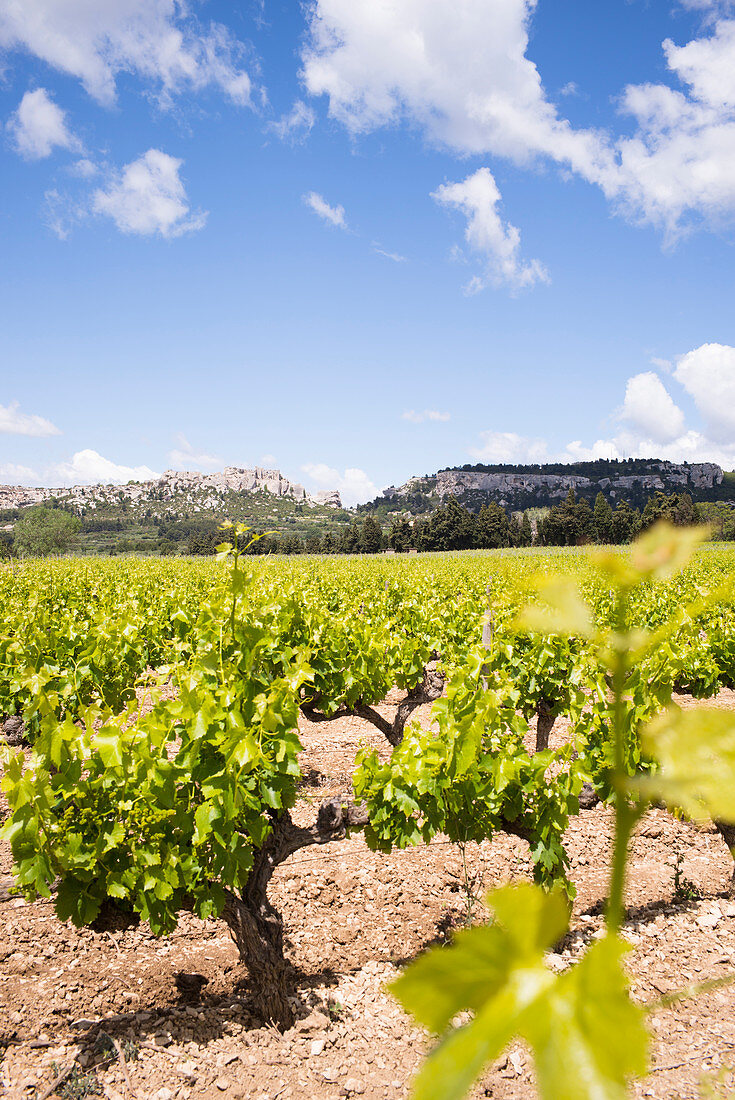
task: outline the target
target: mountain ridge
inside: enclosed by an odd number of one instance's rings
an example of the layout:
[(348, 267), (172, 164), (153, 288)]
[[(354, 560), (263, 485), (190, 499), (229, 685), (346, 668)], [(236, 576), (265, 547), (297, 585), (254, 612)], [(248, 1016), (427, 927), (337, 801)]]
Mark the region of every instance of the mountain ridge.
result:
[(104, 482), (61, 487), (32, 487), (0, 485), (0, 509), (16, 509), (55, 500), (93, 510), (101, 505), (125, 501), (134, 504), (170, 502), (181, 496), (200, 497), (189, 501), (196, 508), (214, 510), (218, 498), (230, 493), (250, 494), (264, 491), (279, 498), (284, 498), (314, 506), (330, 506), (341, 508), (339, 491), (320, 491), (309, 494), (301, 484), (292, 482), (282, 476), (279, 470), (256, 466), (252, 468), (229, 466), (222, 470), (208, 474), (195, 471), (166, 470), (160, 477), (144, 481), (131, 481), (124, 484)]
[[(439, 505), (451, 494), (472, 511), (492, 502), (511, 510), (550, 506), (564, 498), (570, 490), (592, 501), (600, 491), (613, 506), (622, 498), (634, 506), (642, 506), (648, 497), (657, 491), (668, 493), (688, 491), (697, 500), (718, 499), (727, 476), (719, 465), (712, 463), (675, 463), (661, 459), (639, 459), (613, 460), (601, 459), (575, 463), (467, 465), (460, 467), (445, 467), (434, 474), (411, 478), (400, 486), (389, 486), (369, 504), (361, 506), (362, 511), (427, 511)], [(726, 490), (735, 497), (735, 489), (727, 481)]]

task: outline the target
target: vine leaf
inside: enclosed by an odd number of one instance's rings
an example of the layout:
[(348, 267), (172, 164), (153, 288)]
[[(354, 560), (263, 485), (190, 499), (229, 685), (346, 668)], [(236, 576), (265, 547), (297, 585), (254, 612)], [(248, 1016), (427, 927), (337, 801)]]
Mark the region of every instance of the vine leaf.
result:
[[(411, 966), (391, 988), (401, 1003), (418, 1021), (443, 1037), (414, 1081), (414, 1100), (460, 1100), (488, 1062), (497, 1057), (515, 1035), (526, 1041), (534, 1051), (539, 1091), (548, 1100), (623, 1100), (626, 1078), (646, 1070), (647, 1039), (642, 1012), (630, 1002), (621, 961), (626, 946), (616, 937), (607, 937), (593, 946), (577, 966), (557, 977), (545, 965), (544, 954), (568, 928), (568, 904), (560, 890), (547, 893), (529, 884), (506, 886), (490, 895), (487, 902), (496, 913), (496, 922), (459, 933), (453, 947), (433, 949)], [(452, 1027), (458, 1014), (471, 1012), (469, 1021)]]
[(551, 578), (544, 578), (540, 584), (540, 594), (545, 604), (533, 603), (526, 606), (517, 621), (520, 628), (546, 634), (572, 634), (587, 638), (593, 634), (593, 625), (589, 607), (581, 597), (577, 583), (572, 578), (556, 576)]
[(646, 1074), (648, 1059), (648, 1040), (643, 1011), (631, 1002), (621, 960), (629, 948), (619, 937), (608, 935), (590, 948), (579, 963), (558, 977), (544, 999), (529, 1009), (518, 1030), (533, 1048), (539, 1091), (544, 1098), (559, 1100), (622, 1100), (627, 1096), (626, 1081), (630, 1076)]
[(682, 808), (690, 817), (701, 820), (708, 817), (735, 824), (735, 721), (730, 713), (710, 707), (699, 707), (695, 710), (685, 711), (672, 706), (652, 721), (642, 733), (643, 748), (659, 762), (660, 769), (656, 774), (638, 778), (635, 789), (649, 798), (662, 798), (670, 808)]

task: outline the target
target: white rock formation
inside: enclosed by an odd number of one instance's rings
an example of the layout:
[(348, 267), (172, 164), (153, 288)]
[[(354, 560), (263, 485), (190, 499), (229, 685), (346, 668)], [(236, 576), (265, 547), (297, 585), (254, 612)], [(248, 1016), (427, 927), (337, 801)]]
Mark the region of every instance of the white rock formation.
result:
[(134, 503), (149, 501), (163, 502), (171, 501), (180, 496), (195, 496), (202, 507), (211, 508), (216, 505), (216, 498), (230, 492), (254, 493), (262, 491), (309, 505), (326, 505), (341, 507), (339, 491), (331, 491), (308, 494), (302, 485), (290, 482), (277, 470), (256, 467), (252, 469), (227, 466), (223, 471), (207, 474), (191, 471), (166, 470), (160, 478), (144, 482), (130, 482), (124, 485), (104, 484), (46, 488), (28, 488), (20, 486), (0, 485), (0, 509), (17, 508), (42, 503), (53, 498), (69, 498), (92, 508), (101, 503), (127, 500)]

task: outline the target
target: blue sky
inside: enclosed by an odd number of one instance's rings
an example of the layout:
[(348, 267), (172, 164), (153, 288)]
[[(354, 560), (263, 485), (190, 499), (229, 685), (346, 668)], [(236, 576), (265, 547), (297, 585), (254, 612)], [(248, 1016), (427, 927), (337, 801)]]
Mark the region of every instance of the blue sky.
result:
[(729, 2), (616, 0), (318, 0), (308, 5), (157, 0), (0, 0), (0, 334), (0, 482), (54, 484), (145, 477), (169, 467), (211, 470), (230, 465), (274, 465), (309, 488), (340, 488), (347, 502), (365, 499), (387, 484), (452, 464), (638, 455), (735, 465), (735, 11)]

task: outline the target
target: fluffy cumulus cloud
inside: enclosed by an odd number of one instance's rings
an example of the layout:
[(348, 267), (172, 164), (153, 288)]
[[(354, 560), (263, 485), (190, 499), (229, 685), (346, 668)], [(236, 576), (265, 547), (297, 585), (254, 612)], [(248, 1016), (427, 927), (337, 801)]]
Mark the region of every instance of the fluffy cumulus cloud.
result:
[(343, 473), (323, 463), (304, 464), (301, 469), (318, 489), (332, 490), (337, 489), (340, 493), (342, 503), (348, 506), (352, 506), (374, 498), (379, 491), (364, 471), (358, 468), (347, 468)]
[(501, 463), (523, 464), (542, 463), (549, 460), (547, 443), (543, 440), (525, 437), (513, 432), (486, 431), (479, 434), (481, 441), (479, 447), (469, 447), (469, 454), (478, 461), (490, 464)]
[(105, 188), (95, 189), (90, 204), (94, 213), (110, 217), (123, 233), (141, 235), (159, 235), (170, 239), (203, 228), (208, 214), (191, 210), (184, 185), (179, 174), (183, 161), (156, 149), (151, 149), (114, 175)]
[(49, 420), (36, 414), (21, 413), (17, 401), (5, 406), (0, 404), (0, 433), (37, 437), (47, 437), (61, 434), (60, 430)]
[(713, 343), (703, 345), (687, 353), (678, 360), (674, 376), (690, 395), (704, 418), (710, 435), (720, 443), (734, 445), (735, 441), (735, 347)]
[(638, 220), (659, 224), (671, 238), (691, 219), (718, 220), (735, 212), (735, 22), (727, 17), (730, 5), (688, 0), (709, 17), (700, 36), (685, 44), (663, 43), (663, 57), (676, 88), (663, 83), (634, 84), (622, 90), (619, 110), (634, 122), (622, 134), (572, 126), (546, 94), (539, 71), (527, 54), (530, 24), (537, 0), (459, 0), (451, 6), (440, 0), (316, 0), (310, 12), (310, 33), (302, 55), (302, 77), (309, 93), (328, 97), (330, 115), (356, 134), (403, 122), (420, 128), (430, 141), (463, 156), (493, 154), (521, 164), (544, 158), (600, 187), (617, 209)]
[(312, 191), (303, 196), (303, 200), (307, 206), (315, 212), (321, 219), (338, 228), (347, 229), (347, 224), (345, 218), (345, 211), (343, 205), (332, 206), (317, 192)]
[(197, 451), (190, 443), (186, 436), (182, 433), (176, 433), (174, 437), (175, 447), (167, 454), (173, 468), (185, 470), (216, 470), (222, 466), (222, 461), (219, 456), (202, 451)]
[(48, 472), (47, 479), (59, 484), (127, 483), (129, 481), (144, 481), (156, 478), (160, 475), (144, 465), (133, 467), (116, 463), (104, 457), (94, 450), (86, 449), (75, 453), (69, 461), (58, 464)]
[(729, 470), (735, 469), (735, 347), (716, 344), (705, 344), (678, 358), (673, 378), (692, 399), (703, 422), (700, 426), (691, 426), (658, 375), (653, 372), (645, 372), (631, 377), (627, 383), (623, 405), (614, 415), (619, 427), (612, 437), (598, 439), (591, 443), (575, 440), (554, 451), (545, 440), (524, 437), (511, 432), (488, 431), (481, 434), (479, 446), (469, 448), (469, 454), (479, 461), (491, 463), (541, 463), (549, 461), (571, 462), (604, 458), (661, 458), (676, 462), (714, 462)]
[(718, 223), (735, 210), (735, 21), (719, 20), (712, 34), (678, 47), (668, 39), (663, 46), (669, 70), (685, 86), (683, 90), (656, 83), (628, 86), (621, 97), (620, 110), (635, 120), (636, 132), (618, 142), (620, 162), (615, 197), (618, 205), (636, 217), (661, 225), (672, 239), (694, 218)]
[(115, 101), (117, 77), (131, 73), (157, 89), (162, 103), (184, 88), (198, 90), (210, 84), (219, 87), (232, 102), (241, 105), (251, 102), (252, 82), (244, 66), (245, 48), (219, 23), (204, 25), (197, 20), (190, 5), (170, 0), (29, 0), (0, 4), (0, 48), (28, 52), (55, 69), (79, 79), (91, 96), (107, 106)]
[(621, 417), (640, 430), (650, 439), (658, 443), (668, 443), (680, 436), (684, 429), (684, 414), (674, 402), (657, 374), (653, 372), (645, 372), (628, 379)]
[(484, 273), (473, 277), (467, 287), (469, 293), (479, 291), (489, 282), (497, 286), (505, 284), (515, 290), (531, 286), (538, 281), (548, 281), (547, 271), (539, 261), (523, 262), (520, 253), (520, 233), (516, 227), (503, 221), (497, 209), (502, 197), (490, 170), (484, 166), (461, 182), (442, 185), (431, 195), (438, 203), (459, 209), (467, 217), (465, 239), (470, 249), (484, 257)]
[(0, 483), (7, 485), (19, 485), (34, 486), (39, 484), (39, 474), (33, 469), (23, 465), (12, 463), (0, 463)]
[(17, 110), (8, 122), (7, 127), (14, 145), (18, 152), (27, 160), (35, 160), (47, 157), (58, 147), (79, 152), (81, 145), (79, 141), (68, 128), (65, 111), (56, 104), (45, 89), (39, 88), (25, 93)]
[(417, 424), (427, 421), (442, 422), (450, 421), (450, 413), (426, 409), (421, 411), (413, 410), (408, 410), (402, 413), (402, 419)]

